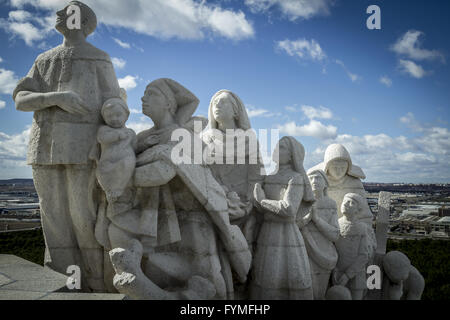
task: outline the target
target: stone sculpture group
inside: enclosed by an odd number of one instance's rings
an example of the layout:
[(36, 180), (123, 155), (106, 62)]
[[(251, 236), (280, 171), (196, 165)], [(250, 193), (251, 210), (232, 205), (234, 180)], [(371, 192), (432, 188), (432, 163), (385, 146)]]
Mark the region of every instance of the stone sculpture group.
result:
[(19, 81), (13, 95), (17, 110), (34, 112), (27, 161), (32, 166), (34, 182), (40, 199), (42, 223), (46, 243), (45, 264), (58, 272), (65, 273), (68, 266), (77, 265), (81, 268), (82, 290), (90, 292), (121, 292), (134, 299), (368, 299), (366, 266), (377, 263), (383, 271), (382, 299), (419, 299), (423, 290), (423, 277), (399, 251), (376, 257), (377, 240), (372, 225), (373, 217), (368, 205), (361, 179), (365, 178), (363, 171), (353, 163), (344, 145), (333, 144), (326, 149), (324, 161), (306, 172), (303, 165), (305, 149), (294, 137), (283, 137), (276, 147), (274, 159), (277, 165), (276, 174), (265, 175), (259, 153), (254, 164), (250, 162), (252, 149), (246, 144), (244, 161), (198, 164), (173, 162), (172, 152), (177, 143), (170, 138), (176, 129), (185, 129), (191, 142), (214, 151), (209, 155), (226, 160), (228, 144), (223, 143), (231, 129), (251, 129), (245, 106), (236, 94), (227, 90), (219, 90), (211, 100), (206, 128), (200, 133), (194, 130), (194, 122), (202, 119), (192, 116), (200, 102), (195, 95), (176, 81), (164, 78), (155, 80), (148, 85), (142, 98), (142, 112), (153, 121), (154, 127), (137, 134), (125, 126), (129, 113), (125, 92), (119, 87), (109, 55), (86, 42), (86, 37), (96, 29), (96, 15), (87, 5), (73, 0), (69, 5), (79, 6), (82, 17), (80, 29), (68, 29), (66, 7), (57, 12), (56, 29), (65, 36), (63, 44), (40, 55), (27, 75)]

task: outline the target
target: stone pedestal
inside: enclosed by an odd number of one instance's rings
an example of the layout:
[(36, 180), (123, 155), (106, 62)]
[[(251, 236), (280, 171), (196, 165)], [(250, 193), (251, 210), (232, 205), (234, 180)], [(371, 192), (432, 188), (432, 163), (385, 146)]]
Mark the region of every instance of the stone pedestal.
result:
[(0, 254), (0, 300), (123, 300), (125, 295), (119, 294), (111, 294), (89, 293), (71, 292), (66, 286), (67, 276), (59, 273), (47, 268), (13, 255), (4, 254)]

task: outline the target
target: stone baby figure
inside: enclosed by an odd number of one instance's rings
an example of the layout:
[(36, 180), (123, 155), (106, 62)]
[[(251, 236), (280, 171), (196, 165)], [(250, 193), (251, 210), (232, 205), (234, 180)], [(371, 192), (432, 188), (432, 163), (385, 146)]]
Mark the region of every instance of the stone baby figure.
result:
[(255, 205), (259, 214), (263, 216), (263, 221), (257, 239), (253, 262), (253, 272), (250, 287), (250, 299), (268, 299), (313, 300), (313, 294), (310, 267), (303, 237), (297, 224), (302, 220), (310, 208), (314, 200), (314, 196), (310, 184), (303, 167), (303, 162), (305, 153), (304, 146), (292, 137), (283, 137), (279, 142), (274, 154), (274, 160), (277, 164), (278, 169), (274, 175), (265, 176), (264, 185), (256, 183), (254, 190)]
[(338, 259), (336, 267), (333, 272), (332, 280), (334, 285), (340, 285), (345, 286), (350, 289), (353, 300), (362, 300), (364, 292), (366, 288), (366, 266), (372, 253), (373, 249), (370, 243), (369, 229), (364, 222), (360, 221), (360, 215), (362, 215), (364, 210), (363, 204), (366, 200), (360, 195), (353, 193), (349, 193), (344, 196), (341, 208), (343, 215), (339, 220), (340, 232), (340, 236), (335, 244), (338, 254)]
[(137, 140), (135, 132), (125, 126), (129, 113), (128, 107), (122, 99), (117, 98), (113, 98), (106, 101), (101, 109), (101, 113), (106, 125), (100, 127), (97, 134), (97, 140), (100, 145), (101, 151), (96, 171), (96, 175), (99, 183), (105, 192), (108, 202), (113, 203), (122, 195), (134, 172), (136, 160), (135, 152)]

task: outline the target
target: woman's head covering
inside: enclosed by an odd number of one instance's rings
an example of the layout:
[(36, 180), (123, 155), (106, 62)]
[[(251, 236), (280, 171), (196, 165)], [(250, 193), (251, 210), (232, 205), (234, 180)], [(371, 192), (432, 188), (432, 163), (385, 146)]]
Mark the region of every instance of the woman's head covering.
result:
[(209, 120), (208, 127), (211, 129), (217, 129), (218, 127), (217, 121), (214, 118), (212, 110), (214, 105), (219, 101), (216, 101), (219, 96), (226, 93), (231, 102), (233, 106), (235, 117), (236, 124), (238, 129), (247, 130), (251, 128), (251, 126), (246, 109), (243, 103), (239, 97), (235, 94), (228, 90), (220, 90), (213, 96), (210, 102), (208, 113), (208, 122)]
[(326, 149), (323, 162), (317, 165), (309, 170), (315, 170), (319, 169), (327, 173), (331, 161), (336, 160), (347, 160), (348, 164), (347, 174), (356, 178), (365, 179), (366, 177), (363, 171), (360, 167), (353, 164), (349, 153), (343, 145), (339, 144), (331, 144)]
[[(167, 99), (168, 109), (172, 114), (179, 125), (183, 125), (190, 120), (198, 105), (198, 100), (192, 93), (180, 84), (172, 79), (164, 78), (159, 79), (155, 80), (148, 84), (145, 90), (145, 94), (147, 94), (147, 91), (151, 88), (158, 90)], [(197, 101), (197, 103), (191, 103), (195, 101)]]
[(279, 140), (279, 144), (283, 141), (286, 142), (291, 153), (291, 159), (294, 171), (298, 172), (303, 178), (304, 186), (305, 186), (303, 198), (304, 201), (312, 202), (315, 199), (313, 193), (310, 183), (303, 166), (303, 163), (305, 155), (305, 150), (302, 144), (293, 137), (289, 136), (285, 136)]
[(319, 169), (317, 169), (311, 170), (311, 169), (307, 171), (307, 175), (310, 176), (315, 174), (319, 174), (323, 179), (325, 182), (325, 187), (323, 191), (324, 195), (326, 196), (328, 195), (327, 192), (329, 185), (328, 177), (326, 176), (325, 172)]

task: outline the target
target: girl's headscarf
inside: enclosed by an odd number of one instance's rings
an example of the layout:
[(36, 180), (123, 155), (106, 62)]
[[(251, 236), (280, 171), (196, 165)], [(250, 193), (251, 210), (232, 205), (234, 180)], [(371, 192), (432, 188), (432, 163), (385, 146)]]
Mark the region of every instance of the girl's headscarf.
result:
[[(187, 89), (177, 82), (171, 79), (165, 78), (161, 78), (151, 82), (146, 88), (145, 93), (151, 88), (156, 89), (161, 92), (163, 96), (167, 99), (169, 111), (174, 115), (175, 119), (179, 125), (183, 125), (190, 120), (198, 105), (198, 99)], [(197, 101), (197, 104), (192, 102)]]
[(208, 125), (209, 129), (217, 129), (218, 127), (217, 121), (215, 119), (212, 112), (213, 106), (217, 103), (216, 100), (221, 94), (226, 93), (232, 102), (237, 128), (244, 130), (247, 130), (251, 128), (251, 126), (246, 109), (243, 103), (239, 97), (231, 91), (227, 90), (220, 90), (213, 96), (210, 102), (208, 113), (208, 121), (209, 121)]
[(303, 164), (305, 154), (305, 150), (302, 144), (293, 137), (289, 136), (284, 136), (286, 137), (281, 138), (279, 143), (282, 141), (287, 141), (291, 155), (292, 163), (294, 171), (300, 173), (303, 178), (305, 188), (304, 190), (303, 201), (312, 202), (315, 200), (311, 185), (304, 169)]

